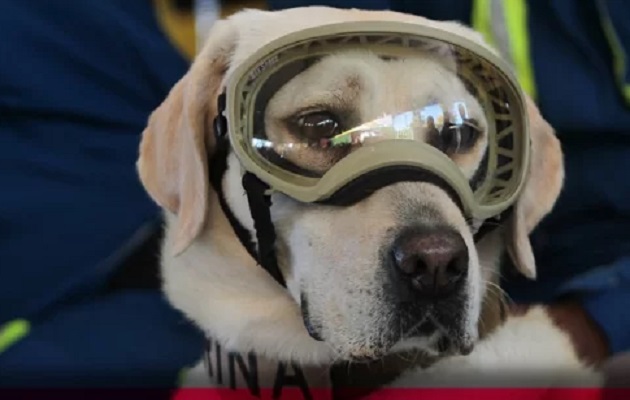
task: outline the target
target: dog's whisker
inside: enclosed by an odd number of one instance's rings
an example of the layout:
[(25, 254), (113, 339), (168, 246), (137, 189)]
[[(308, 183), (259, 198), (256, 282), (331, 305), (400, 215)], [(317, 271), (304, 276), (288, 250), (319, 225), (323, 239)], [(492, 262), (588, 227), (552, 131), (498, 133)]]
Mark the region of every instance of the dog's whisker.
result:
[(495, 293), (499, 294), (501, 299), (505, 299), (510, 302), (514, 301), (513, 300), (509, 295), (501, 286), (494, 282), (487, 280), (483, 281), (487, 287), (487, 289), (491, 291), (494, 289)]
[(405, 339), (410, 332), (412, 332), (426, 322), (426, 320), (431, 316), (427, 313), (420, 321), (415, 324), (410, 328), (406, 331), (404, 332), (403, 333), (401, 329), (401, 341)]
[(397, 356), (398, 358), (407, 363), (409, 363), (413, 364), (417, 360), (417, 356), (412, 358), (410, 357), (405, 357), (409, 354), (405, 353), (398, 353)]

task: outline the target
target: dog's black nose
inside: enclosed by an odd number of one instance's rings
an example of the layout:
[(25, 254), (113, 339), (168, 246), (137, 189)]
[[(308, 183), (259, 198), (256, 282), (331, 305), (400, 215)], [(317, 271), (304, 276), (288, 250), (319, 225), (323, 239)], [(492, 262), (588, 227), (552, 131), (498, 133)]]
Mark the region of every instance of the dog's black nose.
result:
[(394, 266), (402, 276), (404, 281), (409, 281), (413, 291), (424, 296), (440, 296), (452, 294), (466, 276), (469, 261), (467, 247), (461, 235), (452, 229), (439, 227), (410, 230), (403, 233), (395, 241), (392, 251), (392, 255)]

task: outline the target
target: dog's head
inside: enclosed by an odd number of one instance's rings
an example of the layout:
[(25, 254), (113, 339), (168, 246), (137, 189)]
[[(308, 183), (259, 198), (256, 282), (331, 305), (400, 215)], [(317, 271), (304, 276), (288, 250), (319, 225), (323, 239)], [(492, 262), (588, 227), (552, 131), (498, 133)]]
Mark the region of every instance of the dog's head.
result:
[[(532, 101), (526, 102), (532, 141), (532, 160), (527, 182), (508, 222), (476, 244), (469, 224), (451, 195), (438, 185), (427, 182), (401, 182), (385, 186), (354, 205), (340, 207), (300, 203), (282, 194), (274, 194), (271, 214), (278, 235), (277, 250), (288, 291), (279, 286), (245, 252), (226, 219), (209, 184), (208, 163), (215, 145), (211, 127), (217, 113), (216, 100), (227, 78), (245, 58), (266, 42), (293, 31), (326, 23), (378, 19), (432, 25), (483, 42), (477, 34), (460, 25), (396, 13), (310, 7), (279, 12), (246, 11), (215, 24), (208, 41), (187, 74), (174, 87), (166, 100), (152, 115), (143, 136), (138, 168), (143, 184), (154, 200), (166, 210), (167, 226), (163, 264), (165, 290), (171, 302), (204, 329), (228, 346), (243, 351), (251, 350), (282, 359), (329, 362), (333, 357), (348, 359), (376, 359), (389, 352), (417, 347), (432, 352), (445, 336), (458, 348), (470, 347), (477, 338), (483, 300), (493, 284), (501, 249), (505, 243), (518, 269), (533, 278), (536, 266), (527, 235), (552, 207), (560, 191), (563, 175), (561, 148), (550, 126), (544, 121)], [(325, 58), (288, 82), (269, 102), (264, 122), (281, 136), (287, 115), (309, 108), (309, 102), (317, 102), (317, 111), (305, 117), (312, 119), (309, 129), (330, 129), (338, 116), (322, 108), (322, 95), (333, 92), (332, 101), (345, 103), (347, 113), (359, 114), (402, 107), (401, 103), (421, 94), (443, 101), (469, 97), (470, 112), (483, 128), (483, 117), (465, 86), (451, 70), (426, 56), (401, 61), (387, 60), (365, 53), (339, 53)], [(241, 183), (243, 168), (232, 153), (222, 184), (227, 202), (243, 226), (254, 229)], [(482, 131), (470, 145), (453, 157), (469, 180), (475, 176), (487, 144)], [(296, 161), (301, 167), (316, 170), (324, 165), (318, 155), (304, 153)]]

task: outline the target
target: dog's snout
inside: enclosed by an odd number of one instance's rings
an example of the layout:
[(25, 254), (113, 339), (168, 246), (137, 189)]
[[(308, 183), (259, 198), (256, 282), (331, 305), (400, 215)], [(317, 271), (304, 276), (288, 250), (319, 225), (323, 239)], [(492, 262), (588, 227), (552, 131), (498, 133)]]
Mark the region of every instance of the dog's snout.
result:
[(403, 281), (408, 281), (413, 291), (419, 294), (430, 296), (447, 295), (453, 292), (465, 278), (468, 267), (468, 253), (466, 245), (461, 235), (452, 229), (446, 228), (428, 228), (420, 230), (413, 230), (402, 233), (395, 242), (392, 251), (393, 265), (404, 278)]

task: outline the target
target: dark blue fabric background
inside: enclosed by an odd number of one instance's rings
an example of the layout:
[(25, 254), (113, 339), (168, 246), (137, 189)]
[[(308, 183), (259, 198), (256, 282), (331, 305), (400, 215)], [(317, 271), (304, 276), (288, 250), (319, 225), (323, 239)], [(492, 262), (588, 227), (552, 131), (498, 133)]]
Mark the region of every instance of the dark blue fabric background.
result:
[[(134, 384), (172, 384), (181, 368), (196, 360), (202, 347), (201, 336), (165, 303), (158, 291), (140, 290), (96, 296), (107, 280), (125, 257), (159, 226), (159, 211), (140, 186), (135, 170), (140, 136), (150, 112), (165, 98), (172, 85), (185, 73), (188, 65), (159, 29), (150, 0), (15, 1), (1, 0), (0, 11), (0, 325), (17, 317), (31, 321), (31, 334), (0, 355), (0, 383), (17, 382), (18, 374), (31, 384), (69, 383), (62, 376), (86, 385), (99, 374), (103, 385), (124, 373), (133, 374)], [(56, 368), (54, 380), (49, 375)]]

